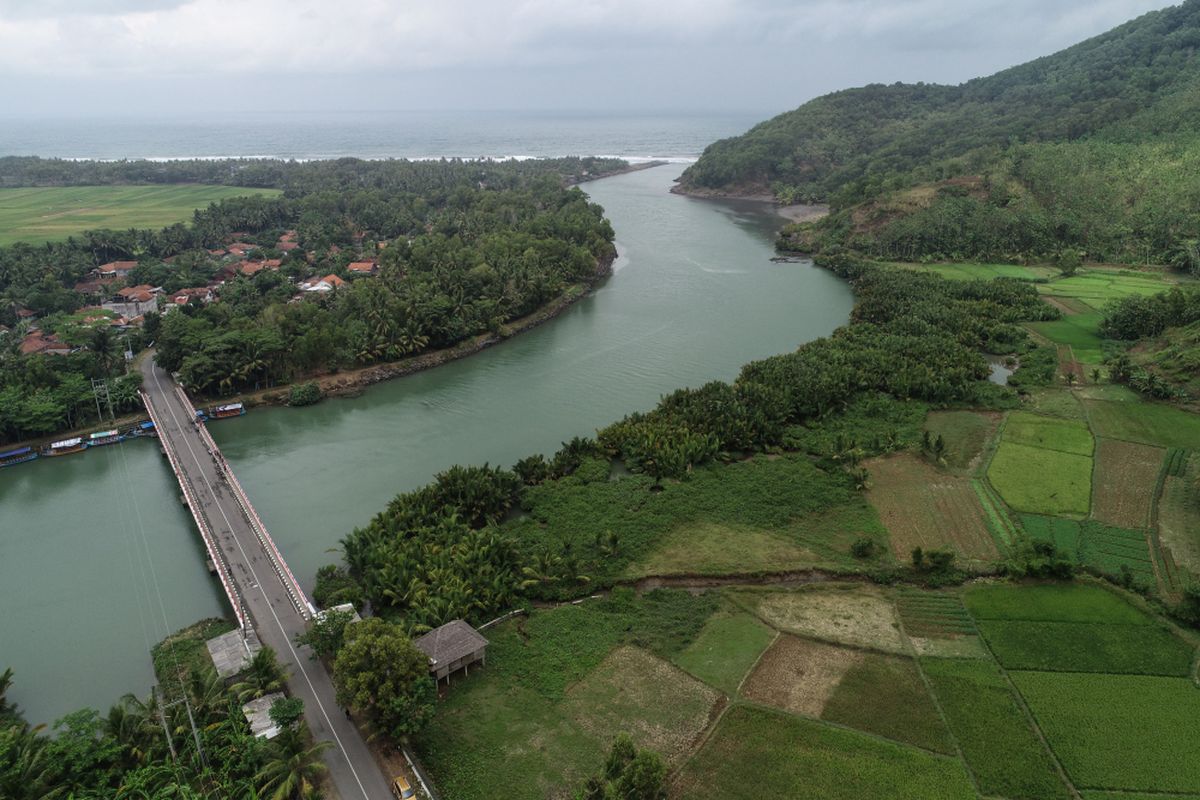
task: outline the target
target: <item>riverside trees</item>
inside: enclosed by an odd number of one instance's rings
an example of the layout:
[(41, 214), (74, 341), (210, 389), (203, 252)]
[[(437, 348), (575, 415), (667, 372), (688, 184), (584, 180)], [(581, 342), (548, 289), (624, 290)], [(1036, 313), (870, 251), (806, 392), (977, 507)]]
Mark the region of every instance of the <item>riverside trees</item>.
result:
[[(139, 262), (125, 282), (163, 287), (168, 292), (222, 281), (218, 303), (191, 303), (160, 317), (148, 314), (144, 334), (157, 343), (160, 364), (180, 373), (190, 389), (213, 395), (265, 387), (314, 373), (361, 366), (446, 347), (536, 311), (574, 285), (595, 280), (615, 253), (612, 230), (601, 209), (567, 184), (590, 171), (612, 170), (623, 161), (567, 159), (530, 162), (361, 162), (349, 159), (308, 164), (226, 163), (223, 167), (286, 190), (283, 197), (232, 198), (195, 213), (191, 226), (175, 225), (160, 230), (94, 231), (61, 244), (0, 248), (0, 323), (14, 331), (0, 334), (0, 397), (0, 443), (77, 426), (92, 420), (81, 384), (112, 373), (117, 362), (109, 329), (76, 325), (71, 315), (89, 300), (72, 288), (97, 265), (116, 258)], [(17, 346), (30, 323), (16, 313), (23, 308), (33, 312), (42, 331), (57, 333), (81, 349), (71, 356), (22, 354)], [(279, 261), (279, 269), (229, 276), (239, 266), (207, 251), (224, 247), (233, 235)], [(110, 169), (87, 164), (56, 164), (52, 172), (109, 179), (140, 174), (134, 166)], [(331, 275), (351, 282), (334, 293), (297, 295), (295, 279)], [(30, 162), (0, 159), (0, 175), (7, 164), (18, 182), (46, 178)], [(346, 265), (360, 259), (377, 259), (379, 275), (354, 277)], [(297, 249), (275, 250), (284, 229), (296, 230)], [(221, 173), (195, 163), (194, 171), (215, 180)], [(118, 394), (136, 406), (135, 390)], [(138, 350), (143, 338), (134, 332), (130, 344)]]

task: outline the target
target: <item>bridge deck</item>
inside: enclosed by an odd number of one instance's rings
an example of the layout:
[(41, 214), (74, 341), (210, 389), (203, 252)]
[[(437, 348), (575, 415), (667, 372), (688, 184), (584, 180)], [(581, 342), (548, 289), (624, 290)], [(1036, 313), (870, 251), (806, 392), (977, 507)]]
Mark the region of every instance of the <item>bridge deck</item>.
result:
[(265, 528), (204, 426), (194, 424), (195, 409), (166, 373), (148, 358), (144, 366), (144, 397), (155, 422), (158, 435), (198, 525), (213, 558), (239, 621), (253, 625), (261, 642), (273, 648), (287, 672), (290, 694), (305, 701), (305, 718), (316, 739), (333, 743), (324, 753), (333, 785), (342, 800), (386, 800), (390, 795), (387, 782), (358, 731), (336, 703), (334, 687), (326, 671), (307, 649), (295, 646), (294, 637), (304, 630), (312, 609)]

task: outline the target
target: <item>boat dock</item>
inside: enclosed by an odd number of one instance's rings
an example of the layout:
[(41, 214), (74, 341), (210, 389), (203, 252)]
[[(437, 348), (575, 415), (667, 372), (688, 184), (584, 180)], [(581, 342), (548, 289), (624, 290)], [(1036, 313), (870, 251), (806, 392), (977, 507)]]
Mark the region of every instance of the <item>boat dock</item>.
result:
[(337, 704), (331, 679), (321, 663), (311, 659), (307, 648), (296, 647), (294, 637), (306, 629), (308, 620), (316, 613), (244, 490), (182, 388), (150, 358), (142, 364), (144, 379), (142, 396), (171, 469), (175, 475), (225, 593), (247, 649), (253, 638), (274, 649), (288, 677), (289, 693), (305, 702), (305, 717), (315, 739), (333, 744), (323, 754), (338, 795), (344, 800), (385, 800), (390, 796), (387, 782), (354, 724)]

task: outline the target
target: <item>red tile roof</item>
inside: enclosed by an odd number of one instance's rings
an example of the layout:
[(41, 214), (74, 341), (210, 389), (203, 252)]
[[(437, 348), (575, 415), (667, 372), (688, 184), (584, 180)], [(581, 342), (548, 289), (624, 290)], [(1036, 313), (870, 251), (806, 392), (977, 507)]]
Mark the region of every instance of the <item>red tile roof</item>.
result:
[(369, 260), (364, 261), (353, 262), (347, 265), (347, 269), (353, 272), (360, 273), (374, 273), (377, 269), (377, 265), (375, 261)]

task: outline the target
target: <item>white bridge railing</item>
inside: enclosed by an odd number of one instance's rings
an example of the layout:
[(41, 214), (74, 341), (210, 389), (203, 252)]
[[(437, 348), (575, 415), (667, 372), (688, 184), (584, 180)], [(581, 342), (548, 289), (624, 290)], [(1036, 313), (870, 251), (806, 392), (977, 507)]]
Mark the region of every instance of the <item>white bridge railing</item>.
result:
[[(300, 585), (292, 573), (234, 473), (205, 426), (200, 424), (199, 430), (240, 506), (244, 517), (255, 534), (271, 562), (272, 567), (286, 590), (292, 603), (304, 619), (311, 619), (316, 612), (315, 607), (309, 602)], [(195, 409), (183, 389), (177, 385), (176, 389), (182, 402), (195, 420)]]
[(200, 510), (200, 506), (190, 481), (180, 466), (171, 446), (164, 435), (160, 417), (155, 410), (149, 396), (143, 391), (141, 397), (149, 415), (154, 424), (160, 442), (183, 493), (185, 501), (201, 535), (207, 552), (229, 601), (239, 626), (244, 636), (249, 627), (244, 605), (228, 564), (221, 551), (204, 515)]

